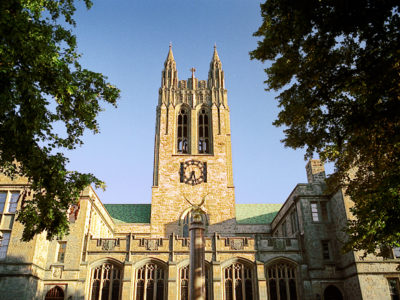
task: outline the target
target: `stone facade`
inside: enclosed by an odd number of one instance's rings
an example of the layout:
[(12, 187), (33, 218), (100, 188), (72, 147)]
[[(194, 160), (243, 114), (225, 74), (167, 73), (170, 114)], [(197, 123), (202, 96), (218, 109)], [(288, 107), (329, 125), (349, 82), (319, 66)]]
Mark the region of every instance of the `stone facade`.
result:
[(186, 299), (190, 242), (187, 236), (187, 226), (193, 204), (204, 202), (200, 207), (206, 224), (205, 246), (207, 299), (260, 299), (313, 299), (318, 300), (347, 299), (391, 299), (400, 278), (398, 252), (393, 252), (393, 259), (382, 259), (372, 256), (362, 259), (359, 253), (353, 252), (342, 254), (340, 248), (346, 237), (342, 230), (346, 220), (352, 218), (350, 210), (352, 203), (341, 189), (332, 195), (325, 194), (325, 173), (323, 164), (318, 160), (311, 160), (306, 166), (308, 183), (297, 185), (283, 205), (235, 205), (232, 166), (229, 109), (222, 65), (216, 49), (211, 60), (208, 80), (197, 80), (193, 68), (191, 79), (179, 80), (171, 47), (164, 65), (156, 115), (154, 170), (151, 205), (104, 205), (90, 186), (82, 192), (79, 204), (69, 210), (70, 234), (62, 240), (47, 241), (43, 233), (27, 243), (21, 241), (23, 226), (15, 220), (15, 211), (21, 204), (17, 195), (30, 186), (22, 177), (12, 180), (0, 175), (0, 206), (2, 239), (0, 250), (0, 299), (63, 299), (74, 300), (121, 299), (126, 300), (153, 299)]

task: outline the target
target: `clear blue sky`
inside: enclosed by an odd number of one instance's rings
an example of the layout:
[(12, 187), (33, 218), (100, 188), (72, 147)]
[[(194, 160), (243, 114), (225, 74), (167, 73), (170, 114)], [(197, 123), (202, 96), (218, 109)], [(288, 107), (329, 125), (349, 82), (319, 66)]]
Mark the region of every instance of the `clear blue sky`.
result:
[(155, 112), (161, 79), (161, 72), (168, 50), (169, 43), (173, 42), (173, 50), (177, 65), (179, 78), (186, 79), (190, 76), (190, 68), (195, 66), (197, 78), (206, 80), (214, 44), (216, 43), (225, 73), (228, 101), (231, 111), (231, 125), (234, 181), (237, 203), (283, 203), (297, 183), (306, 182), (304, 150), (286, 149), (280, 141), (283, 137), (282, 128), (275, 128), (272, 124), (278, 113), (276, 94), (265, 91), (263, 64), (249, 59), (249, 51), (255, 49), (257, 40), (252, 35), (261, 23), (259, 1), (245, 0), (212, 0), (204, 1), (140, 0), (136, 1), (118, 0), (94, 0), (94, 6), (88, 11), (80, 3), (76, 15), (77, 27), (73, 30), (77, 36), (79, 51), (82, 55), (81, 63), (85, 68), (105, 74), (111, 83), (121, 89), (121, 96), (117, 110), (107, 105), (99, 117), (101, 132), (96, 135), (89, 133), (85, 135), (82, 147), (67, 154), (71, 161), (69, 167), (76, 170), (93, 173), (107, 183), (107, 191), (97, 193), (104, 203), (150, 203), (152, 179), (155, 124)]

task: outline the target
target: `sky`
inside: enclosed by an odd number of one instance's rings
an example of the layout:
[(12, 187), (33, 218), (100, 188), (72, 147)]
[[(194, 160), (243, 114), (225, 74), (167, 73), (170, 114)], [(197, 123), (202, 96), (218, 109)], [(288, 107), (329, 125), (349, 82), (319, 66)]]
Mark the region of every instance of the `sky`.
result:
[(66, 153), (70, 161), (68, 168), (72, 170), (93, 173), (107, 184), (107, 191), (96, 190), (103, 203), (150, 203), (152, 181), (156, 106), (158, 102), (158, 92), (161, 82), (161, 72), (171, 41), (179, 79), (187, 79), (191, 76), (190, 68), (195, 67), (197, 78), (206, 80), (215, 43), (225, 74), (225, 80), (231, 114), (231, 129), (234, 185), (237, 203), (283, 203), (297, 184), (306, 182), (304, 151), (285, 148), (280, 141), (283, 137), (283, 128), (277, 128), (272, 125), (279, 111), (275, 92), (266, 92), (264, 65), (258, 61), (250, 60), (249, 52), (257, 47), (257, 39), (252, 35), (261, 24), (260, 1), (246, 0), (200, 0), (192, 1), (158, 0), (139, 0), (135, 1), (119, 0), (95, 0), (92, 8), (88, 11), (82, 3), (78, 3), (75, 19), (78, 26), (72, 30), (77, 35), (78, 50), (82, 55), (80, 62), (86, 68), (106, 75), (109, 81), (122, 91), (117, 108), (103, 103), (104, 111), (99, 115), (100, 133), (95, 135), (88, 131), (84, 136), (84, 146)]

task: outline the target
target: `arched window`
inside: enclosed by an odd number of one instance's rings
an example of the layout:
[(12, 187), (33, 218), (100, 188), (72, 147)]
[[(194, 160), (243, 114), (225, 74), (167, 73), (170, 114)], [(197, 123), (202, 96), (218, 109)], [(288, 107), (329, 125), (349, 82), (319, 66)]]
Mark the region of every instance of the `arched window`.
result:
[(192, 213), (188, 212), (182, 221), (182, 226), (183, 230), (182, 232), (182, 236), (186, 238), (189, 237), (189, 228), (191, 216), (191, 214)]
[[(189, 229), (190, 223), (192, 219), (192, 213), (193, 212), (189, 211), (184, 216), (182, 220), (182, 237), (188, 238), (189, 236)], [(201, 215), (203, 223), (206, 227), (208, 225), (206, 213), (202, 212)]]
[[(189, 265), (186, 266), (180, 269), (180, 300), (188, 300), (189, 298)], [(205, 268), (205, 288), (206, 300), (212, 299), (211, 291), (212, 291), (211, 285), (212, 281), (209, 279), (212, 278), (211, 273), (210, 275), (211, 269), (206, 263)]]
[(63, 289), (58, 286), (51, 288), (46, 294), (45, 299), (46, 300), (64, 300), (64, 293)]
[(224, 280), (225, 296), (225, 300), (249, 300), (253, 299), (253, 272), (251, 268), (239, 262), (237, 262), (224, 269)]
[(178, 115), (177, 130), (177, 152), (185, 154), (189, 153), (189, 115), (187, 110), (183, 108), (179, 111)]
[(296, 268), (297, 267), (293, 264), (285, 262), (280, 262), (275, 264), (268, 267), (266, 271), (267, 275), (268, 289), (269, 295), (269, 299), (274, 300), (298, 300), (297, 293)]
[(99, 266), (98, 266), (92, 270), (91, 300), (118, 300), (120, 296), (121, 284), (122, 274), (122, 270), (116, 266), (110, 263), (105, 263)]
[(205, 108), (201, 108), (199, 112), (198, 117), (198, 153), (202, 153), (207, 154), (211, 153), (210, 129), (210, 118), (208, 112)]
[(166, 294), (165, 290), (166, 286), (165, 279), (165, 270), (160, 266), (154, 263), (148, 263), (140, 268), (137, 272), (136, 281), (136, 300), (164, 300)]

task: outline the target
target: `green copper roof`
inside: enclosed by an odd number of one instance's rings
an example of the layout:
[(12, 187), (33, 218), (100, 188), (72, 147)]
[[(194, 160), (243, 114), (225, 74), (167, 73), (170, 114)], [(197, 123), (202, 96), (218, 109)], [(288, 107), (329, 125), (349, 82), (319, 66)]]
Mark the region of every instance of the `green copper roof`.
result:
[(105, 207), (110, 215), (113, 219), (116, 224), (129, 223), (150, 223), (151, 204), (104, 204)]
[(271, 223), (273, 219), (276, 215), (282, 206), (282, 204), (236, 204), (236, 219), (238, 224), (267, 224)]

